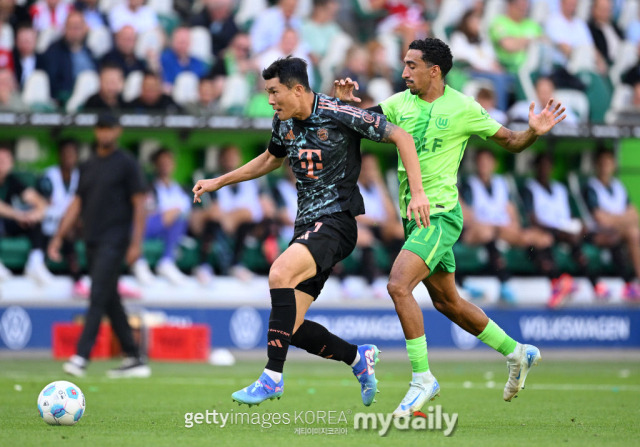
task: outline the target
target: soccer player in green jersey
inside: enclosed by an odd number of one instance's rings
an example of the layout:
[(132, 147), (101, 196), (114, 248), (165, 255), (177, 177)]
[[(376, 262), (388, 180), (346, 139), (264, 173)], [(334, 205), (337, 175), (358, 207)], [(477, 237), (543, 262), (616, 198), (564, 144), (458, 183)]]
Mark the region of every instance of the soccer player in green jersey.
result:
[[(418, 228), (415, 222), (403, 219), (406, 241), (392, 268), (388, 288), (405, 335), (408, 354), (413, 370), (413, 376), (409, 390), (393, 414), (397, 417), (409, 416), (439, 394), (440, 386), (430, 370), (427, 357), (427, 347), (422, 312), (411, 291), (421, 282), (426, 286), (435, 308), (456, 324), (505, 356), (509, 367), (509, 377), (504, 389), (503, 400), (510, 401), (524, 385), (528, 370), (542, 358), (536, 346), (520, 344), (510, 337), (478, 307), (460, 297), (454, 283), (455, 261), (452, 249), (463, 228), (463, 218), (458, 200), (457, 173), (469, 137), (475, 134), (484, 139), (489, 138), (510, 152), (519, 153), (565, 118), (563, 107), (551, 100), (539, 114), (534, 114), (534, 103), (530, 104), (529, 127), (526, 131), (511, 131), (493, 120), (477, 102), (446, 85), (443, 79), (451, 68), (453, 58), (449, 47), (438, 38), (412, 41), (404, 59), (403, 77), (408, 89), (392, 96), (373, 109), (385, 114), (388, 120), (404, 129), (413, 136), (418, 154), (424, 189), (430, 202), (430, 222), (427, 228)], [(336, 96), (342, 100), (360, 102), (353, 94), (356, 84), (348, 79), (336, 81)], [(405, 216), (406, 206), (411, 197), (407, 184), (405, 167), (400, 161), (398, 171), (400, 186), (400, 205)]]

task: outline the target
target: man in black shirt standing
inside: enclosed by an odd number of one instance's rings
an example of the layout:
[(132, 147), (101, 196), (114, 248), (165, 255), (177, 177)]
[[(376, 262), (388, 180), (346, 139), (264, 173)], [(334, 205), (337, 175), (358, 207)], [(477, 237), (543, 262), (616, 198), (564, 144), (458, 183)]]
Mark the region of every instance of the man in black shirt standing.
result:
[(234, 401), (251, 405), (258, 404), (268, 399), (280, 398), (283, 392), (282, 372), (288, 348), (290, 344), (322, 357), (342, 361), (351, 366), (360, 383), (363, 403), (367, 406), (373, 402), (377, 388), (374, 369), (379, 350), (373, 345), (356, 346), (339, 338), (317, 323), (303, 319), (309, 307), (318, 296), (334, 265), (349, 255), (356, 244), (357, 232), (356, 216), (364, 213), (364, 205), (357, 184), (361, 164), (360, 139), (365, 138), (375, 141), (392, 142), (397, 146), (408, 175), (412, 196), (408, 209), (408, 220), (413, 213), (419, 226), (428, 224), (429, 202), (422, 188), (418, 158), (412, 137), (398, 127), (388, 122), (383, 115), (367, 112), (347, 105), (333, 98), (311, 91), (308, 81), (306, 61), (291, 57), (277, 60), (262, 72), (271, 105), (275, 111), (271, 141), (266, 151), (245, 165), (220, 177), (198, 181), (193, 189), (195, 201), (199, 201), (202, 194), (230, 185), (262, 176), (278, 168), (287, 157), (297, 180), (298, 210), (293, 238), (287, 250), (277, 258), (268, 274), (272, 305), (268, 333), (268, 364), (257, 382), (232, 394)]
[(84, 225), (84, 235), (91, 279), (90, 305), (86, 315), (84, 328), (78, 344), (76, 355), (63, 365), (63, 371), (75, 376), (84, 376), (90, 353), (95, 341), (102, 317), (106, 314), (126, 356), (121, 366), (107, 372), (108, 377), (148, 377), (152, 371), (142, 361), (118, 293), (117, 286), (123, 260), (130, 264), (140, 257), (145, 223), (145, 185), (140, 167), (133, 157), (117, 148), (117, 140), (121, 131), (116, 118), (108, 113), (99, 116), (95, 130), (96, 146), (95, 155), (81, 165), (79, 183), (75, 196), (48, 247), (49, 257), (57, 262), (60, 258), (60, 249), (64, 237), (81, 214)]

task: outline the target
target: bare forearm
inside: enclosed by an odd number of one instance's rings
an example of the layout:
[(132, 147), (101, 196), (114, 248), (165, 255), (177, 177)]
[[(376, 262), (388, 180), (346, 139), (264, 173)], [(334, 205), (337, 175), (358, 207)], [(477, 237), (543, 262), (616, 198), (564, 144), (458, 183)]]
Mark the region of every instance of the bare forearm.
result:
[(218, 184), (218, 189), (223, 187), (229, 185), (261, 177), (276, 169), (282, 165), (283, 158), (274, 157), (268, 150), (239, 168), (215, 179)]
[(6, 218), (15, 219), (16, 217), (16, 211), (14, 208), (2, 201), (0, 201), (0, 217), (2, 218)]
[(54, 237), (62, 239), (68, 234), (71, 229), (75, 224), (79, 215), (81, 207), (81, 200), (77, 195), (68, 207), (59, 224), (58, 229)]
[(519, 153), (533, 144), (538, 138), (534, 130), (530, 127), (524, 131), (513, 131), (506, 128), (502, 127), (499, 132), (494, 135), (491, 139), (508, 151), (512, 153)]
[(133, 195), (132, 199), (133, 209), (133, 222), (131, 240), (131, 244), (137, 245), (142, 243), (144, 235), (146, 223), (145, 195), (142, 193)]
[(390, 123), (387, 123), (387, 129), (385, 132), (386, 141), (391, 142), (397, 146), (400, 157), (407, 173), (408, 181), (412, 196), (423, 191), (423, 187), (419, 161), (417, 153), (413, 139), (410, 135), (400, 128)]

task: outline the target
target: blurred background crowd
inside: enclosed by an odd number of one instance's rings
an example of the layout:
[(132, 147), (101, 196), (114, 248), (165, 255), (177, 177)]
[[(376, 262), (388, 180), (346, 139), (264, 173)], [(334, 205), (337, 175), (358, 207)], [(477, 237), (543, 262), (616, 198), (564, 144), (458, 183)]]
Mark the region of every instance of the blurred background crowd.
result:
[[(334, 79), (350, 77), (359, 83), (364, 108), (406, 88), (401, 78), (403, 52), (412, 40), (434, 35), (448, 42), (454, 55), (454, 65), (446, 83), (474, 97), (500, 123), (527, 122), (529, 101), (536, 101), (537, 110), (553, 96), (568, 107), (563, 127), (589, 123), (637, 123), (640, 113), (640, 9), (634, 0), (276, 0), (77, 0), (0, 0), (0, 111), (113, 112), (131, 114), (157, 113), (259, 117), (272, 117), (259, 73), (275, 59), (291, 54), (307, 60), (313, 89), (331, 94)], [(595, 299), (607, 300), (612, 293), (603, 276), (620, 276), (624, 282), (622, 298), (640, 300), (640, 232), (637, 213), (622, 183), (615, 179), (616, 156), (604, 146), (596, 152), (577, 156), (578, 169), (554, 170), (555, 161), (548, 152), (523, 156), (511, 175), (498, 175), (506, 166), (490, 151), (482, 149), (466, 156), (459, 185), (466, 218), (461, 244), (456, 245), (460, 284), (472, 298), (484, 295), (466, 283), (466, 275), (487, 274), (498, 277), (502, 301), (513, 304), (518, 298), (509, 281), (512, 275), (541, 275), (550, 279), (549, 306), (557, 307), (576, 290), (573, 274), (589, 279)], [(205, 286), (215, 283), (215, 275), (230, 275), (247, 282), (257, 273), (264, 273), (291, 238), (296, 210), (295, 180), (288, 169), (263, 181), (249, 181), (206, 196), (202, 206), (192, 206), (189, 185), (175, 182), (176, 153), (160, 146), (142, 160), (148, 169), (149, 198), (145, 256), (131, 267), (141, 286), (153, 284), (159, 275), (176, 286), (194, 278)], [(21, 270), (41, 286), (52, 283), (51, 270), (72, 275), (75, 296), (87, 296), (89, 289), (82, 277), (85, 266), (74, 235), (67, 241), (63, 266), (46, 261), (43, 251), (76, 189), (81, 142), (68, 138), (57, 142), (59, 163), (28, 177), (14, 169), (15, 141), (0, 141), (0, 210), (3, 242), (10, 238), (29, 238), (25, 265), (0, 266), (0, 281)], [(378, 157), (364, 153), (360, 185), (367, 213), (359, 218), (360, 229), (356, 253), (336, 268), (346, 297), (386, 296), (386, 274), (404, 239), (397, 211), (394, 166), (380, 167)], [(218, 142), (211, 172), (196, 172), (195, 179), (236, 169), (251, 149), (230, 142)], [(121, 292), (135, 297), (140, 292), (123, 284)], [(365, 285), (351, 282), (352, 274), (364, 278)]]

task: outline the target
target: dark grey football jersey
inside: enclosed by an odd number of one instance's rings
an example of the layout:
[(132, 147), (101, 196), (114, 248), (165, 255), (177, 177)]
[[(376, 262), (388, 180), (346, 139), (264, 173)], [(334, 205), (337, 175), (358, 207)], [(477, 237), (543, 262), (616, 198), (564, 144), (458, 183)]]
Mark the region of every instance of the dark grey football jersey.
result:
[(324, 215), (347, 211), (356, 216), (364, 213), (364, 205), (357, 183), (361, 167), (360, 140), (364, 138), (378, 142), (383, 138), (387, 123), (385, 116), (347, 105), (336, 99), (323, 94), (316, 94), (311, 115), (305, 120), (290, 119), (283, 122), (274, 116), (272, 134), (269, 150), (276, 157), (287, 157), (297, 179), (298, 201), (298, 212), (295, 224), (304, 224), (309, 223)]

